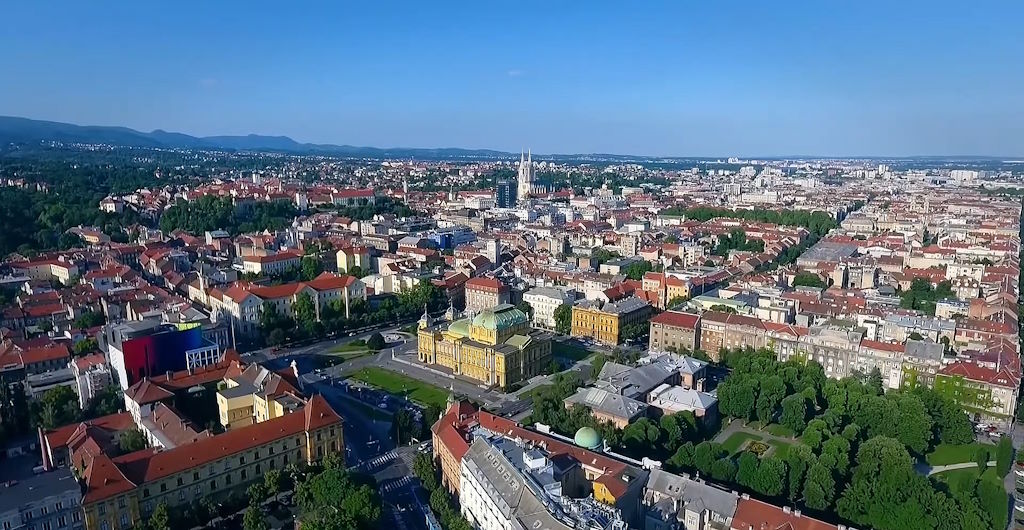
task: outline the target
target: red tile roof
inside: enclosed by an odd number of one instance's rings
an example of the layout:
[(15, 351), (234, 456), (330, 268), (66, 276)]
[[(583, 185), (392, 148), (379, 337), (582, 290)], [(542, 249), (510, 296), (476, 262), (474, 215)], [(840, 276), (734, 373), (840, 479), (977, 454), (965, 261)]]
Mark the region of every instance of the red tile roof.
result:
[(741, 498), (737, 504), (737, 508), (732, 521), (731, 528), (737, 530), (747, 530), (751, 528), (758, 530), (836, 530), (837, 526), (818, 520), (793, 510), (788, 513), (785, 509), (755, 499)]
[[(199, 439), (192, 443), (163, 451), (147, 449), (117, 457), (112, 461), (118, 473), (105, 468), (102, 474), (92, 479), (86, 477), (86, 492), (83, 502), (96, 502), (124, 492), (138, 485), (159, 480), (231, 455), (284, 438), (290, 438), (306, 431), (341, 424), (341, 418), (330, 406), (322, 396), (316, 395), (307, 403), (302, 412), (289, 414), (263, 422), (235, 429), (213, 437)], [(106, 456), (94, 459), (92, 467)]]
[(112, 433), (120, 432), (134, 427), (133, 419), (129, 413), (125, 412), (93, 419), (78, 423), (69, 424), (43, 433), (44, 438), (51, 450), (67, 446), (72, 437), (80, 430), (96, 429)]
[(54, 345), (37, 348), (31, 348), (21, 353), (22, 360), (25, 364), (29, 364), (70, 358), (70, 351), (66, 345), (61, 344), (59, 345)]
[(996, 370), (970, 362), (962, 361), (958, 361), (941, 368), (938, 374), (950, 376), (960, 376), (971, 381), (980, 382), (996, 386), (1011, 388), (1018, 388), (1020, 381), (1020, 373), (1006, 369)]
[(508, 289), (501, 281), (494, 278), (484, 277), (475, 277), (465, 281), (465, 287), (468, 289), (478, 289), (497, 290)]
[(900, 352), (905, 352), (905, 344), (885, 342), (865, 339), (861, 341), (861, 346), (864, 347), (881, 351)]
[(651, 319), (651, 322), (667, 326), (684, 328), (686, 329), (695, 330), (700, 320), (700, 315), (682, 312), (666, 311)]

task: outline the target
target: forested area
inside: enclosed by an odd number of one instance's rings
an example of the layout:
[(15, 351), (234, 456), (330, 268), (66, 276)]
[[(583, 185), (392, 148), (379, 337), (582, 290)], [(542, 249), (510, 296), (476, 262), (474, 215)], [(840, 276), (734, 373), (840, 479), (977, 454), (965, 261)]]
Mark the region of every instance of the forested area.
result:
[(235, 204), (231, 198), (222, 198), (210, 196), (204, 196), (192, 202), (180, 200), (161, 214), (159, 225), (164, 232), (182, 230), (191, 234), (201, 234), (207, 231), (222, 229), (233, 235), (266, 230), (280, 230), (289, 226), (297, 213), (294, 203), (290, 201), (278, 201)]

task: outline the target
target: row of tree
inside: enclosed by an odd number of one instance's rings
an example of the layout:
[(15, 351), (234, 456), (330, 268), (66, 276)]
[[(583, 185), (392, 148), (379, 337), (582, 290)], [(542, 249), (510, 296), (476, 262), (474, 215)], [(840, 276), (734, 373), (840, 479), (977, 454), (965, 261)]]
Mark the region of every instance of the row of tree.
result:
[(279, 313), (273, 304), (267, 303), (262, 307), (260, 324), (262, 337), (266, 343), (276, 345), (298, 340), (324, 337), (328, 333), (360, 328), (377, 323), (412, 318), (422, 314), (424, 307), (431, 311), (438, 311), (447, 304), (443, 291), (427, 281), (422, 281), (414, 287), (395, 295), (378, 300), (372, 305), (361, 300), (350, 300), (349, 317), (345, 316), (344, 301), (339, 299), (321, 305), (318, 314), (315, 302), (308, 293), (301, 293), (292, 305), (291, 316)]
[(829, 213), (821, 211), (791, 210), (741, 209), (736, 210), (701, 206), (688, 208), (673, 207), (663, 210), (662, 215), (683, 215), (687, 218), (703, 222), (715, 218), (729, 218), (791, 226), (800, 226), (806, 228), (813, 234), (820, 237), (839, 225)]
[(470, 530), (472, 527), (468, 522), (459, 512), (455, 505), (454, 501), (441, 483), (435, 461), (429, 453), (417, 453), (413, 463), (413, 472), (419, 479), (422, 486), (429, 494), (429, 505), (444, 530)]

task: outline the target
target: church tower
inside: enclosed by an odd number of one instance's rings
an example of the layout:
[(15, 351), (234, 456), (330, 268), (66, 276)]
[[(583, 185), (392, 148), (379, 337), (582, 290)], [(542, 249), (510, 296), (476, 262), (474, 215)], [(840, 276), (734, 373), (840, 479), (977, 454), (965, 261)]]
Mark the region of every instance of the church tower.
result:
[(517, 198), (521, 200), (526, 199), (534, 189), (535, 170), (532, 161), (532, 153), (528, 150), (525, 159), (521, 151), (521, 158), (518, 170), (518, 177)]

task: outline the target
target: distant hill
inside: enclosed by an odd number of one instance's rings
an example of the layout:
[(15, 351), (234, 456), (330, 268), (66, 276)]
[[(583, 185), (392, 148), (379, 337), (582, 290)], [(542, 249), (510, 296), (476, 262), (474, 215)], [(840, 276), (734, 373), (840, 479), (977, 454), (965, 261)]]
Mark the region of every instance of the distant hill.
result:
[(157, 129), (148, 133), (123, 127), (103, 126), (83, 126), (65, 123), (14, 117), (0, 116), (0, 145), (11, 143), (36, 143), (46, 141), (56, 141), (74, 143), (98, 143), (132, 147), (246, 150), (260, 150), (310, 154), (320, 153), (342, 156), (380, 158), (418, 158), (429, 159), (452, 158), (507, 158), (514, 154), (495, 150), (477, 150), (454, 148), (382, 148), (341, 145), (300, 143), (286, 136), (264, 136), (252, 134), (243, 136), (219, 136), (199, 137)]

